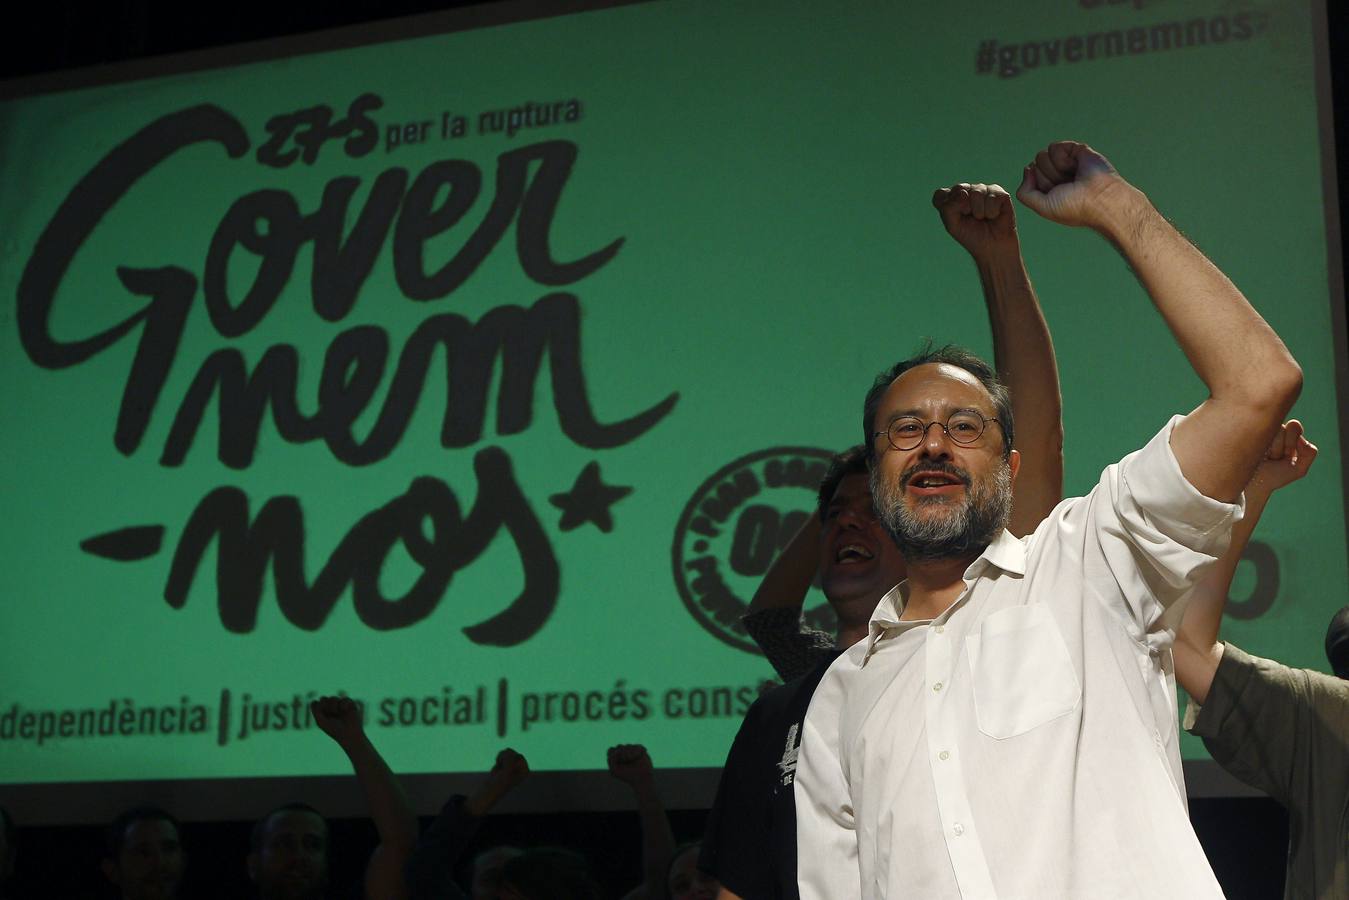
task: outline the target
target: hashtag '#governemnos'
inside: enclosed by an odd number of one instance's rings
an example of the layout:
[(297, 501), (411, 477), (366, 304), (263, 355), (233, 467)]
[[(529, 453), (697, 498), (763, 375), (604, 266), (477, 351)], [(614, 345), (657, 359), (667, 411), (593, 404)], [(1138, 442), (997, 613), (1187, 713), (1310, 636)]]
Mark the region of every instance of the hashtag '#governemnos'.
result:
[(997, 40), (985, 40), (980, 44), (976, 57), (976, 73), (981, 74), (992, 72), (996, 57)]

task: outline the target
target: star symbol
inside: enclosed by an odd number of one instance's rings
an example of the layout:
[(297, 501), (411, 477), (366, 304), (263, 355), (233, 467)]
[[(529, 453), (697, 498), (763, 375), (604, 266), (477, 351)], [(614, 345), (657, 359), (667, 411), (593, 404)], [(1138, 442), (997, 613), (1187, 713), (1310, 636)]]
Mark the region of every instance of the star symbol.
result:
[(602, 532), (609, 533), (614, 529), (610, 508), (614, 503), (631, 493), (633, 488), (625, 486), (608, 485), (602, 482), (598, 461), (591, 461), (579, 474), (569, 492), (550, 495), (549, 502), (563, 511), (559, 525), (560, 531), (571, 531), (588, 521), (594, 523)]

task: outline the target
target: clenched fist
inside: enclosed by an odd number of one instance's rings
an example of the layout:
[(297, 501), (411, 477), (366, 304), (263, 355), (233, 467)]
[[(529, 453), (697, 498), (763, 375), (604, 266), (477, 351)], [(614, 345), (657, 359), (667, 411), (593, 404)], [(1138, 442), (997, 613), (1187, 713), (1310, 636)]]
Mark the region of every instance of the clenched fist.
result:
[(311, 703), (311, 711), (317, 726), (342, 747), (346, 747), (363, 736), (363, 725), (361, 709), (355, 701), (346, 696), (324, 696)]
[(614, 777), (634, 788), (641, 783), (649, 782), (653, 775), (653, 765), (645, 746), (638, 744), (612, 746), (607, 753), (607, 762), (609, 771)]
[(932, 201), (948, 233), (978, 261), (1001, 249), (1019, 252), (1015, 216), (1009, 193), (999, 185), (959, 183), (933, 192)]
[(1267, 495), (1303, 477), (1316, 459), (1318, 448), (1303, 436), (1303, 425), (1294, 418), (1280, 426), (1246, 489), (1248, 494)]
[(1084, 226), (1102, 230), (1115, 219), (1121, 204), (1130, 200), (1129, 195), (1137, 193), (1118, 173), (1105, 157), (1084, 143), (1070, 141), (1054, 142), (1037, 154), (1032, 162), (1025, 167), (1017, 196), (1022, 203), (1040, 215), (1052, 221), (1071, 226)]
[(530, 774), (528, 762), (524, 756), (511, 748), (505, 748), (499, 752), (489, 776), (504, 792), (514, 788), (524, 781)]

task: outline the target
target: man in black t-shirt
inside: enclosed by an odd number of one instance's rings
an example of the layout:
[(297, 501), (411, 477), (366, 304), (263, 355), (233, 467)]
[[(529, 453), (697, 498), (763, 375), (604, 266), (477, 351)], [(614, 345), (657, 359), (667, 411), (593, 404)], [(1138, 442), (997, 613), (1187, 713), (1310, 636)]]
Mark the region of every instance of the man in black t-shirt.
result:
[[(796, 898), (796, 826), (793, 785), (801, 728), (815, 687), (839, 651), (835, 651), (804, 676), (766, 692), (749, 709), (727, 759), (699, 859), (699, 868), (717, 877), (726, 893), (740, 897)], [(820, 550), (820, 583), (827, 598), (871, 598), (872, 607), (902, 576), (902, 561), (896, 548), (873, 514), (863, 447), (857, 447), (836, 456), (820, 487), (818, 512), (822, 526)]]
[(698, 867), (718, 877), (727, 891), (744, 898), (796, 898), (796, 827), (793, 783), (801, 729), (814, 690), (833, 660), (831, 656), (802, 677), (764, 693), (749, 709), (728, 757), (708, 823)]

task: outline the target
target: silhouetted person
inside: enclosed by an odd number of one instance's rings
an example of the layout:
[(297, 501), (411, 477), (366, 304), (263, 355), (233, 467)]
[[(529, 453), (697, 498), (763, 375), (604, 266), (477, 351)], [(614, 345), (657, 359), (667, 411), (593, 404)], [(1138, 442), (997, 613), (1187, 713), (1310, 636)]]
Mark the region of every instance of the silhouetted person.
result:
[[(346, 754), (364, 793), (380, 842), (369, 857), (360, 888), (343, 888), (338, 894), (343, 897), (364, 897), (368, 900), (402, 900), (406, 895), (403, 869), (417, 840), (417, 821), (395, 776), (365, 734), (360, 707), (348, 697), (322, 697), (310, 706), (316, 723)], [(254, 826), (247, 868), (261, 900), (315, 900), (327, 896), (329, 872), (327, 820), (315, 809), (305, 804), (288, 804), (270, 812)]]
[(102, 872), (116, 886), (122, 900), (170, 900), (178, 896), (186, 860), (180, 837), (179, 822), (171, 815), (158, 807), (145, 806), (128, 810), (117, 817), (107, 828), (105, 856), (102, 863)]
[(716, 877), (698, 864), (702, 846), (701, 842), (695, 842), (678, 848), (672, 858), (667, 876), (666, 889), (669, 900), (714, 900), (719, 894), (721, 886)]
[[(453, 876), (455, 868), (475, 836), (483, 818), (506, 795), (529, 777), (530, 771), (526, 758), (509, 747), (498, 753), (491, 769), (472, 796), (454, 795), (447, 800), (438, 815), (422, 834), (406, 865), (406, 880), (409, 900), (454, 900), (466, 895)], [(507, 864), (522, 852), (518, 848), (501, 846), (484, 850), (475, 857), (471, 880), (472, 900), (495, 900), (500, 889), (502, 872)]]
[(653, 764), (646, 748), (639, 744), (623, 744), (608, 748), (606, 756), (607, 768), (611, 775), (626, 785), (632, 792), (639, 819), (642, 837), (642, 859), (643, 883), (624, 896), (624, 900), (663, 900), (666, 889), (666, 878), (676, 846), (665, 809), (656, 790)]
[(603, 900), (603, 892), (593, 878), (586, 860), (572, 851), (556, 848), (536, 848), (525, 851), (506, 862), (502, 869), (498, 900)]

